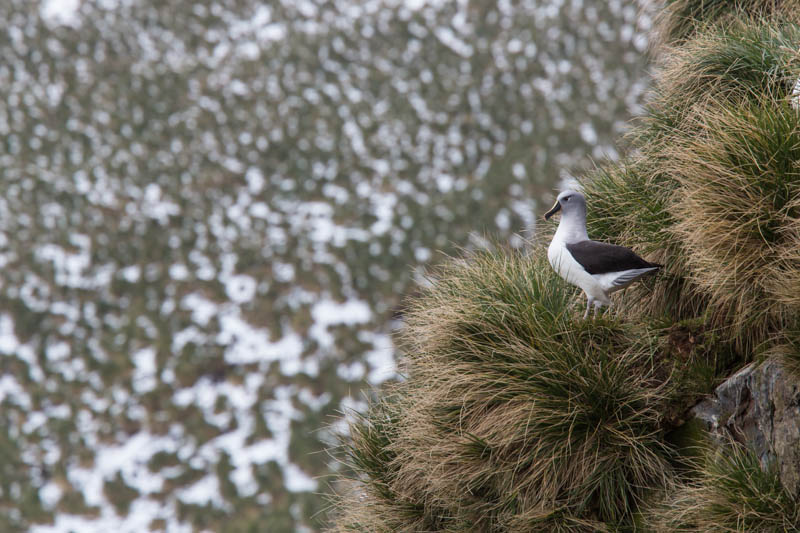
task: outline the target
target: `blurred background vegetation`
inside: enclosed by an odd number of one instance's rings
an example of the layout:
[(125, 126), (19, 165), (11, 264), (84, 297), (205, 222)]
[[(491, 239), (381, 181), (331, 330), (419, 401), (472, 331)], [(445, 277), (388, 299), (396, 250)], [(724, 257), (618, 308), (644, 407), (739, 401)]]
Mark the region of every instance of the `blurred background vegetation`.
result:
[(317, 531), (322, 527), (332, 461), (324, 451), (344, 427), (338, 416), (343, 409), (361, 408), (368, 387), (395, 378), (393, 333), (405, 294), (413, 291), (423, 269), (443, 252), (484, 246), (486, 236), (518, 248), (560, 180), (596, 159), (617, 158), (628, 119), (641, 110), (648, 80), (645, 55), (652, 8), (645, 2), (522, 1), (326, 0), (302, 1), (6, 0), (0, 6), (6, 29), (0, 36), (0, 344), (0, 531), (112, 531)]

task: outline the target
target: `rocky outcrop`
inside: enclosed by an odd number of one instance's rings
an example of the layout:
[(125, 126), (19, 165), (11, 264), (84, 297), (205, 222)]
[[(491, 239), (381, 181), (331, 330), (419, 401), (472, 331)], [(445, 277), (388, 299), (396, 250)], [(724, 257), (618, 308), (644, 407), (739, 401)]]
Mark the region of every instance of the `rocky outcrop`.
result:
[(719, 386), (711, 397), (700, 402), (691, 410), (691, 414), (702, 423), (715, 439), (726, 440), (731, 437), (747, 446), (757, 454), (763, 467), (775, 464), (784, 485), (792, 494), (800, 495), (800, 380), (783, 368), (776, 357), (760, 363), (753, 363), (743, 368)]

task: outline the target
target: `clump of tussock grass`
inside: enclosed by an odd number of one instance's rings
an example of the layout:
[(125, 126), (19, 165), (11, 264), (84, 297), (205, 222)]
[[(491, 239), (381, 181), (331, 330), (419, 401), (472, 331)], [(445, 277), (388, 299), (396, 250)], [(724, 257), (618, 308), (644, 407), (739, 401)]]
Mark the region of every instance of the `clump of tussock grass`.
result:
[[(800, 38), (800, 25), (787, 20), (738, 19), (726, 26), (711, 28), (682, 45), (669, 48), (656, 75), (656, 81), (647, 111), (630, 135), (633, 143), (647, 154), (652, 163), (658, 163), (660, 150), (672, 144), (674, 137), (693, 136), (694, 115), (702, 115), (709, 106), (737, 105), (744, 100), (756, 100), (764, 94), (770, 94), (778, 98), (788, 97), (800, 73), (800, 54), (797, 43)], [(660, 165), (654, 164), (651, 168), (658, 169)]]
[(716, 532), (720, 533), (761, 532), (800, 532), (800, 506), (796, 500), (782, 485), (775, 468), (770, 467), (763, 469), (757, 457), (742, 445), (732, 441), (728, 445), (715, 449), (708, 448), (701, 457), (694, 480), (683, 483), (670, 493), (661, 504), (652, 508), (646, 515), (647, 530), (655, 533), (680, 532)]
[(333, 533), (359, 532), (390, 533), (408, 531), (437, 531), (444, 530), (443, 524), (453, 521), (441, 510), (426, 508), (421, 500), (412, 494), (401, 494), (395, 489), (398, 466), (393, 443), (398, 437), (402, 413), (401, 394), (388, 394), (373, 402), (366, 413), (352, 413), (354, 418), (349, 427), (349, 438), (340, 442), (339, 451), (345, 468), (353, 473), (349, 479), (340, 481), (334, 505), (337, 518), (335, 525), (329, 530)]
[(659, 184), (649, 181), (653, 170), (646, 168), (647, 161), (642, 158), (623, 160), (615, 165), (597, 168), (582, 180), (581, 184), (586, 195), (591, 198), (591, 204), (587, 214), (587, 229), (592, 237), (597, 236), (602, 239), (614, 237), (624, 241), (627, 245), (635, 247), (642, 256), (653, 257), (658, 254), (658, 260), (668, 259), (663, 248), (673, 246), (672, 236), (666, 229), (674, 222), (668, 209), (673, 188), (659, 189)]
[(795, 17), (800, 9), (800, 2), (796, 0), (667, 0), (666, 4), (656, 17), (655, 26), (655, 37), (650, 45), (657, 50), (667, 44), (680, 45), (710, 26), (716, 24), (724, 24), (729, 21), (744, 17)]
[(440, 269), (433, 284), (409, 308), (405, 336), (408, 370), (413, 394), (396, 445), (398, 470), (397, 483), (405, 493), (421, 496), (427, 506), (446, 509), (472, 523), (475, 531), (597, 531), (600, 523), (617, 524), (628, 522), (647, 489), (665, 487), (672, 479), (667, 450), (659, 438), (665, 387), (654, 378), (653, 350), (656, 343), (646, 329), (603, 318), (588, 323), (577, 319), (576, 292), (553, 273), (546, 261), (543, 248), (528, 256), (479, 253)]
[(525, 256), (515, 252), (478, 252), (441, 266), (408, 307), (403, 338), (406, 380), (391, 386), (386, 397), (353, 423), (351, 440), (344, 446), (349, 467), (356, 475), (336, 506), (339, 516), (332, 531), (573, 532), (621, 531), (633, 528), (642, 502), (672, 485), (674, 456), (663, 435), (682, 422), (684, 409), (716, 383), (727, 361), (724, 343), (700, 321), (685, 321), (678, 324), (622, 320), (610, 316), (582, 321), (583, 297), (553, 272), (541, 246)]
[(696, 117), (698, 134), (674, 145), (667, 170), (679, 183), (671, 211), (677, 222), (670, 229), (684, 245), (689, 277), (709, 298), (709, 308), (715, 323), (729, 325), (731, 334), (748, 347), (755, 346), (772, 332), (794, 325), (800, 306), (800, 242), (797, 238), (797, 219), (800, 214), (800, 125), (797, 112), (786, 103), (766, 96), (756, 102), (733, 107), (722, 106)]
[(728, 27), (718, 28), (703, 34), (683, 46), (674, 48), (659, 77), (664, 97), (674, 100), (702, 101), (710, 92), (716, 100), (733, 97), (733, 101), (750, 96), (768, 93), (788, 95), (797, 79), (800, 56), (797, 45), (800, 29), (797, 24), (787, 21), (745, 21), (735, 23)]

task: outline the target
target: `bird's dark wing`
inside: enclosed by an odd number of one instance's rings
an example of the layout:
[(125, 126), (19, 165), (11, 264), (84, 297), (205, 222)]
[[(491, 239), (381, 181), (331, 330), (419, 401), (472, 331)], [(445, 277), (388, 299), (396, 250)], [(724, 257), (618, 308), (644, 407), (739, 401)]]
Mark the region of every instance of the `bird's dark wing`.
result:
[(659, 267), (660, 265), (647, 262), (636, 254), (630, 248), (588, 240), (566, 245), (567, 249), (579, 264), (590, 274), (600, 274), (637, 269)]

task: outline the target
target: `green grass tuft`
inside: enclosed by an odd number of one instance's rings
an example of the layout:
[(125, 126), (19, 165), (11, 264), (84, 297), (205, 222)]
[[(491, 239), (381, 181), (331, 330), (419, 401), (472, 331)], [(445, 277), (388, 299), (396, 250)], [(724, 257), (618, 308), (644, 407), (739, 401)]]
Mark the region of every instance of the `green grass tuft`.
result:
[(340, 453), (345, 467), (355, 474), (348, 480), (340, 482), (338, 500), (333, 501), (338, 518), (333, 532), (364, 532), (437, 531), (444, 530), (444, 524), (453, 521), (442, 509), (433, 509), (425, 506), (421, 499), (412, 494), (399, 492), (396, 481), (399, 467), (394, 444), (401, 426), (402, 409), (400, 405), (402, 399), (399, 395), (387, 394), (372, 403), (366, 413), (352, 413), (354, 419), (350, 426), (349, 438), (340, 442)]
[(800, 52), (796, 44), (800, 38), (800, 27), (797, 23), (786, 20), (777, 21), (744, 19), (735, 21), (725, 27), (712, 28), (681, 46), (670, 48), (656, 74), (656, 81), (646, 113), (629, 136), (632, 142), (646, 154), (656, 170), (660, 169), (659, 163), (666, 161), (660, 151), (671, 144), (674, 138), (694, 135), (694, 117), (703, 115), (707, 107), (727, 104), (736, 105), (745, 100), (759, 99), (763, 94), (770, 94), (779, 99), (788, 97), (800, 73)]
[(707, 450), (699, 468), (696, 480), (681, 485), (647, 515), (648, 530), (656, 533), (665, 532), (712, 532), (727, 533), (800, 531), (800, 506), (795, 499), (782, 485), (775, 469), (770, 467), (763, 469), (757, 457), (738, 443), (732, 442), (725, 446)]
[(800, 3), (796, 0), (667, 0), (664, 7), (656, 17), (656, 37), (651, 45), (656, 49), (668, 44), (680, 45), (712, 25), (721, 24), (744, 17), (795, 17), (800, 9)]

